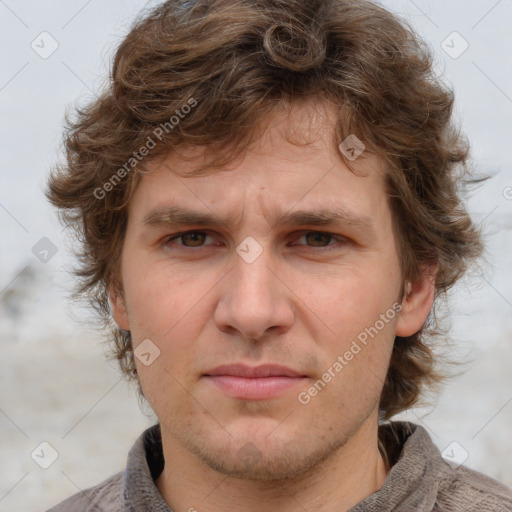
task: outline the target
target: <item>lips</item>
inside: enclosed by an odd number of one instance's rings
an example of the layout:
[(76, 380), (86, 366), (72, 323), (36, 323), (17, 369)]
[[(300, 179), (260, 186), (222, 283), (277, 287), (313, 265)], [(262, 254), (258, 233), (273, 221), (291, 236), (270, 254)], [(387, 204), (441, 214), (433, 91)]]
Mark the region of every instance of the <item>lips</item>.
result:
[(303, 384), (307, 376), (285, 366), (270, 364), (253, 367), (242, 364), (236, 364), (234, 365), (223, 365), (207, 372), (203, 377), (217, 389), (226, 395), (234, 398), (246, 400), (267, 400), (278, 396), (293, 388)]
[(261, 365), (256, 367), (252, 367), (242, 364), (237, 364), (233, 365), (222, 365), (206, 373), (207, 376), (218, 376), (222, 375), (227, 376), (250, 378), (281, 377), (303, 377), (305, 376), (294, 370), (284, 366), (272, 364)]

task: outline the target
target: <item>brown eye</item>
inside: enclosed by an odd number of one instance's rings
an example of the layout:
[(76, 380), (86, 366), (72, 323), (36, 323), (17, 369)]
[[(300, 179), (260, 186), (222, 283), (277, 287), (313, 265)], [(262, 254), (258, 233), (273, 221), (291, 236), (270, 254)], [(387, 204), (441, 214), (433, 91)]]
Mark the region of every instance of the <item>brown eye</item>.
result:
[(315, 232), (309, 232), (304, 234), (308, 242), (313, 246), (317, 247), (321, 247), (329, 245), (329, 243), (333, 236), (327, 233)]
[(163, 244), (168, 247), (177, 246), (189, 248), (200, 247), (204, 245), (205, 241), (208, 237), (208, 234), (204, 232), (194, 231), (184, 232), (186, 233), (177, 234), (168, 238)]
[(197, 247), (202, 245), (207, 235), (201, 232), (191, 232), (189, 233), (185, 233), (176, 238), (180, 238), (185, 246), (193, 247)]
[(327, 232), (311, 231), (304, 231), (294, 238), (293, 246), (301, 247), (301, 250), (305, 249), (318, 249), (321, 251), (314, 251), (319, 252), (326, 253), (330, 251), (338, 251), (344, 249), (349, 242), (348, 239), (340, 235), (332, 234)]

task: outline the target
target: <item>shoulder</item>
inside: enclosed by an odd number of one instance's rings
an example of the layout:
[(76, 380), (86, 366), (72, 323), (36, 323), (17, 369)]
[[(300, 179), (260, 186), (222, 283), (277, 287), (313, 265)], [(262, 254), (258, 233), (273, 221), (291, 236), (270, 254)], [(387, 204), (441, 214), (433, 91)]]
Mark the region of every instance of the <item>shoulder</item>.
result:
[(463, 466), (455, 468), (446, 463), (447, 467), (442, 473), (438, 496), (438, 503), (441, 510), (463, 510), (467, 512), (512, 512), (512, 490), (499, 482), (481, 473)]
[(124, 472), (120, 472), (97, 485), (73, 495), (46, 512), (68, 512), (72, 511), (89, 512), (124, 512), (124, 508), (122, 508), (121, 495), (121, 486)]
[(384, 485), (374, 496), (374, 500), (399, 507), (395, 510), (426, 510), (440, 512), (450, 511), (457, 512), (512, 512), (512, 489), (485, 475), (462, 465), (457, 465), (444, 459), (439, 449), (434, 443), (426, 430), (421, 426), (406, 422), (392, 422), (379, 427), (379, 437), (384, 446), (392, 467)]
[(155, 484), (154, 480), (163, 469), (164, 462), (161, 444), (160, 428), (158, 424), (144, 431), (136, 440), (129, 451), (125, 470), (114, 475), (95, 486), (82, 491), (74, 495), (47, 511), (48, 512), (133, 512), (142, 502), (144, 505), (143, 510), (168, 510)]

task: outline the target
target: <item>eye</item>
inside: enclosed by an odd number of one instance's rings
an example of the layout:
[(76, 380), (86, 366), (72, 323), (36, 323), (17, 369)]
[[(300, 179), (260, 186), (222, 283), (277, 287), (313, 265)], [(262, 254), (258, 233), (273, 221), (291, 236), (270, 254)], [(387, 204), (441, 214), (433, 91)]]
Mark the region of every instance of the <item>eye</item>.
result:
[[(302, 233), (298, 240), (305, 239), (308, 243), (309, 247), (314, 247), (318, 248), (334, 246), (341, 243), (342, 244), (348, 242), (344, 237), (336, 235), (330, 233), (314, 231), (309, 231)], [(328, 243), (333, 241), (333, 239), (335, 243)]]
[[(206, 239), (209, 235), (207, 233), (199, 231), (190, 231), (188, 232), (182, 233), (174, 235), (168, 238), (164, 241), (164, 245), (177, 245), (187, 247), (201, 247)], [(180, 239), (182, 243), (175, 242)]]

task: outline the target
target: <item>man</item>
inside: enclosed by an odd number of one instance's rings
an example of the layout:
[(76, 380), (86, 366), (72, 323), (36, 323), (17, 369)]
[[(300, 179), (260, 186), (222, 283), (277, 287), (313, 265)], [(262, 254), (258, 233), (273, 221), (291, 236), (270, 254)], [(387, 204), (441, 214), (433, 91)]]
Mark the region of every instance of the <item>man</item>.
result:
[(451, 124), (452, 96), (433, 76), (430, 57), (410, 29), (385, 10), (365, 0), (287, 1), (283, 0), (167, 1), (139, 20), (116, 52), (110, 88), (70, 124), (67, 135), (67, 163), (50, 177), (48, 196), (82, 237), (80, 290), (89, 295), (107, 323), (113, 318), (114, 351), (123, 371), (135, 380), (160, 421), (135, 442), (124, 471), (58, 505), (52, 511), (259, 511), (512, 510), (512, 491), (482, 474), (446, 463), (424, 429), (412, 424), (387, 420), (416, 403), (422, 391), (442, 380), (429, 344), (435, 328), (433, 305), (481, 252), (481, 240), (457, 194), (457, 179), (468, 158), (468, 148)]

